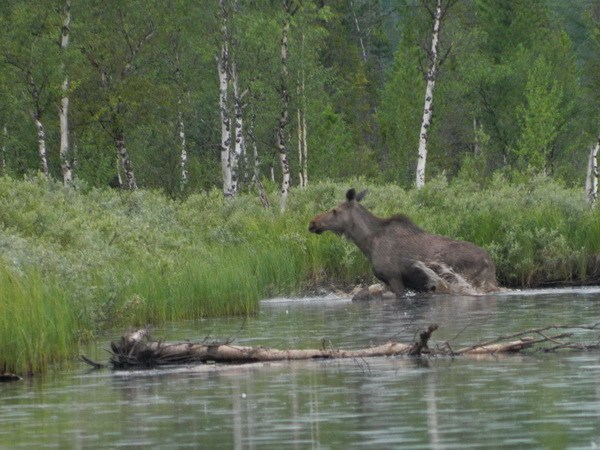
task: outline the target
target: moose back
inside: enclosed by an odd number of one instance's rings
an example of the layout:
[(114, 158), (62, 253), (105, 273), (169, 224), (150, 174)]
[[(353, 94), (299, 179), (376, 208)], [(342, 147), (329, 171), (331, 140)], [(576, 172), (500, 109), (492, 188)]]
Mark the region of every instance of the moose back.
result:
[(309, 231), (319, 234), (325, 231), (330, 231), (344, 236), (356, 244), (370, 262), (375, 276), (387, 285), (391, 291), (401, 296), (407, 288), (417, 291), (427, 291), (468, 294), (488, 293), (498, 290), (494, 263), (487, 252), (473, 243), (455, 240), (425, 232), (404, 215), (399, 215), (384, 219), (376, 217), (359, 203), (364, 198), (366, 191), (358, 193), (353, 189), (349, 189), (346, 194), (346, 200), (333, 209), (313, 218), (309, 225)]

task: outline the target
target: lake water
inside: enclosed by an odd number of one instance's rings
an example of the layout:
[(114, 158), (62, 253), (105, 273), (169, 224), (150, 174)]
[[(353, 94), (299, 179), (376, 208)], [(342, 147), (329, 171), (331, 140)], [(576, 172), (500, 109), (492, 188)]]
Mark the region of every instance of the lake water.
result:
[[(417, 358), (397, 357), (344, 360), (288, 362), (219, 367), (207, 365), (145, 371), (91, 370), (82, 364), (63, 371), (15, 383), (0, 384), (0, 448), (251, 448), (382, 448), (432, 449), (501, 448), (593, 449), (600, 447), (600, 352), (562, 352), (534, 353), (477, 359), (462, 357)], [(454, 348), (532, 328), (556, 324), (592, 324), (600, 321), (600, 288), (516, 292), (482, 297), (416, 296), (403, 299), (355, 303), (336, 297), (312, 299), (276, 299), (262, 302), (259, 315), (246, 319), (215, 319), (175, 324), (156, 330), (154, 335), (169, 340), (227, 339), (234, 336), (237, 344), (292, 348), (318, 348), (324, 345), (340, 348), (359, 348), (394, 340), (411, 343), (417, 333), (432, 323), (440, 324), (429, 345), (448, 343)], [(90, 358), (106, 362), (109, 355), (102, 350), (124, 330), (116, 330), (100, 342), (84, 350)], [(600, 331), (574, 330), (572, 341), (599, 342)]]

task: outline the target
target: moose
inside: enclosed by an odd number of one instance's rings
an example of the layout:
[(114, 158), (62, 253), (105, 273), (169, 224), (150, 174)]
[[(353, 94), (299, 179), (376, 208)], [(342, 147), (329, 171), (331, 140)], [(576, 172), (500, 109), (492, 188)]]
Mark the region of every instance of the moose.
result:
[(430, 234), (420, 228), (407, 217), (401, 214), (384, 219), (377, 217), (360, 204), (367, 191), (357, 192), (352, 188), (346, 192), (346, 200), (333, 209), (317, 216), (310, 221), (309, 231), (318, 234), (328, 231), (344, 236), (355, 244), (370, 261), (374, 275), (398, 296), (403, 295), (406, 289), (423, 292), (457, 293), (470, 295), (493, 292), (499, 290), (496, 277), (494, 264), (489, 254), (483, 249), (469, 242), (455, 240), (442, 236)]

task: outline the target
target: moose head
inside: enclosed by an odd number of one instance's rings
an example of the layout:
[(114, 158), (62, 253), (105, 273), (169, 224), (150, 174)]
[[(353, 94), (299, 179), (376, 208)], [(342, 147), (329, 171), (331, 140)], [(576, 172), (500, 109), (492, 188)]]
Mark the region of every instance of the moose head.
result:
[(368, 190), (364, 190), (357, 194), (353, 187), (346, 192), (346, 201), (341, 203), (331, 210), (315, 217), (309, 224), (309, 231), (317, 234), (321, 234), (325, 231), (331, 231), (337, 234), (343, 234), (347, 228), (353, 221), (352, 216), (352, 212), (359, 208), (358, 204), (365, 196)]

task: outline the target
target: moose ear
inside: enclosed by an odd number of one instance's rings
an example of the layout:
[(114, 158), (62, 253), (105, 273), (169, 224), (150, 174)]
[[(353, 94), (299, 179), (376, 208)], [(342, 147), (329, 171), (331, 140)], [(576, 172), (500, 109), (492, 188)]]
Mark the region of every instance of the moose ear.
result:
[(347, 191), (346, 196), (347, 201), (349, 201), (349, 202), (355, 199), (356, 195), (356, 192), (354, 188), (352, 188)]
[(360, 202), (365, 197), (367, 193), (367, 189), (364, 190), (357, 194), (355, 198), (357, 202)]

